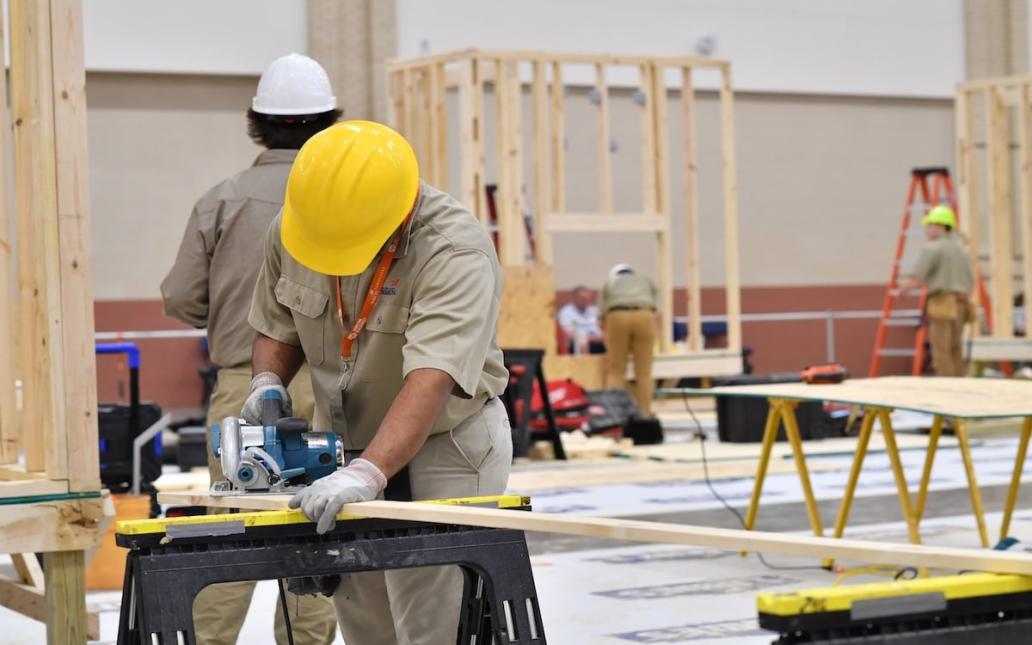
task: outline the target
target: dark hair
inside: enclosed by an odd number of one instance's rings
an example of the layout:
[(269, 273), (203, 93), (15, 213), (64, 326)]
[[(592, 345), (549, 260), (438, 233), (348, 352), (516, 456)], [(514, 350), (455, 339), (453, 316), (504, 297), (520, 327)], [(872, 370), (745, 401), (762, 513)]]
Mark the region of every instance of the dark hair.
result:
[(343, 112), (338, 109), (311, 115), (271, 115), (259, 113), (249, 108), (247, 114), (248, 134), (255, 143), (270, 149), (300, 149), (308, 139), (337, 122)]

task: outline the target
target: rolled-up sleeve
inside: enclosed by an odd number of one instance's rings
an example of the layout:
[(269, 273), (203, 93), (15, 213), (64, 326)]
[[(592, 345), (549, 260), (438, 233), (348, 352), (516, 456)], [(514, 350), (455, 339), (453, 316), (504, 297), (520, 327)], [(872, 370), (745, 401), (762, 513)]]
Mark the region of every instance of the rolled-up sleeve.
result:
[(403, 352), (403, 376), (422, 368), (432, 368), (448, 373), (457, 385), (456, 394), (469, 398), (474, 396), (483, 371), (487, 354), (493, 342), (499, 309), (500, 279), (492, 262), (484, 252), (477, 250), (461, 250), (437, 253), (420, 271), (413, 286), (413, 295)]
[(276, 291), (281, 275), (280, 217), (278, 215), (272, 222), (266, 235), (264, 250), (264, 260), (258, 276), (248, 318), (250, 325), (258, 332), (280, 342), (294, 346), (300, 346), (300, 339), (290, 309), (282, 304), (277, 298)]
[(173, 265), (160, 287), (165, 315), (169, 316), (196, 328), (207, 327), (209, 312), (209, 277), (211, 258), (215, 243), (215, 225), (218, 208), (201, 210), (195, 207), (190, 217)]

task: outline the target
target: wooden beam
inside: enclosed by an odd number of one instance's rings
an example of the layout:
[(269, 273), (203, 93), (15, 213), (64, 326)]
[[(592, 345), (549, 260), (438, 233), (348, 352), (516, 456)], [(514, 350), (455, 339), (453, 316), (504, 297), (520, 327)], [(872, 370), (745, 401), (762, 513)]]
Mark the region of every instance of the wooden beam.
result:
[(656, 160), (655, 145), (655, 131), (653, 121), (653, 105), (655, 100), (654, 91), (655, 87), (652, 80), (653, 70), (652, 65), (642, 63), (639, 67), (640, 81), (640, 90), (644, 97), (641, 115), (641, 149), (642, 187), (643, 194), (642, 201), (642, 210), (646, 213), (657, 213), (659, 209), (655, 165)]
[(62, 478), (67, 467), (58, 456), (51, 453), (51, 440), (64, 425), (61, 384), (52, 378), (60, 371), (62, 353), (59, 244), (57, 214), (52, 52), (51, 41), (50, 3), (31, 0), (11, 0), (10, 5), (11, 68), (10, 73), (14, 150), (15, 208), (17, 214), (20, 300), (20, 337), (19, 375), (23, 383), (24, 406), (21, 419), (31, 421), (31, 431), (24, 431), (22, 439), (27, 471), (47, 471), (53, 479)]
[(595, 85), (594, 90), (598, 102), (596, 109), (596, 166), (597, 172), (598, 210), (602, 212), (613, 212), (612, 177), (611, 159), (609, 147), (610, 143), (609, 106), (605, 65), (598, 62), (595, 66)]
[(47, 471), (51, 479), (67, 479), (72, 492), (100, 490), (96, 378), (94, 303), (93, 294), (88, 158), (82, 0), (51, 0), (53, 83), (56, 155), (57, 207), (59, 246), (62, 349), (61, 362), (52, 366), (61, 372), (53, 377), (63, 385), (55, 394), (63, 393), (64, 398), (56, 401), (63, 411), (64, 421), (49, 443), (50, 460), (59, 464)]
[(0, 553), (17, 553), (80, 550), (100, 547), (101, 533), (113, 511), (101, 497), (87, 499), (51, 501), (34, 504), (3, 505), (0, 510), (5, 522), (0, 527)]
[[(4, 577), (0, 577), (0, 605), (26, 617), (41, 622), (46, 622), (45, 598), (43, 589), (19, 583)], [(99, 614), (95, 612), (88, 612), (86, 616), (86, 640), (100, 640), (100, 627)]]
[[(619, 519), (567, 515), (420, 503), (374, 501), (343, 505), (340, 516), (426, 522), (565, 534), (597, 538), (696, 546), (808, 557), (823, 557), (871, 563), (907, 566), (921, 566), (1032, 575), (1032, 555), (1015, 552), (938, 547), (830, 538)], [(159, 503), (196, 505), (255, 510), (286, 510), (290, 495), (211, 497), (205, 490), (192, 493), (158, 493)]]
[(41, 589), (45, 586), (43, 571), (36, 557), (35, 553), (22, 554), (16, 553), (11, 555), (12, 562), (18, 575), (18, 581), (22, 584)]
[[(14, 255), (13, 222), (9, 197), (10, 193), (8, 156), (10, 123), (8, 117), (6, 83), (0, 83), (0, 150), (5, 151), (0, 157), (0, 195), (4, 196), (0, 204), (0, 338), (5, 339), (7, 351), (0, 352), (0, 464), (10, 464), (18, 461), (19, 431), (17, 423), (15, 388), (16, 357), (19, 351), (15, 330), (18, 324), (17, 302), (11, 288), (15, 275)], [(0, 11), (0, 51), (7, 51), (4, 36), (5, 13)]]
[(727, 348), (734, 351), (741, 351), (741, 320), (738, 238), (738, 215), (733, 94), (729, 64), (722, 67), (722, 78), (720, 96), (724, 199), (725, 241), (725, 289), (727, 328)]
[(85, 598), (85, 570), (84, 551), (59, 551), (44, 554), (44, 563), (46, 582), (44, 593), (45, 616), (47, 627), (47, 645), (69, 645), (75, 643), (83, 643), (88, 639), (87, 616)]
[[(983, 285), (979, 244), (979, 218), (977, 192), (977, 178), (974, 148), (974, 116), (972, 108), (973, 93), (964, 90), (962, 86), (958, 86), (955, 103), (956, 159), (956, 169), (959, 230), (970, 255), (975, 275), (976, 287), (975, 307), (982, 308), (981, 289)], [(974, 334), (980, 335), (979, 325), (975, 325)]]
[(682, 116), (682, 141), (683, 193), (685, 212), (686, 287), (688, 312), (688, 347), (690, 351), (700, 351), (703, 347), (702, 339), (701, 300), (700, 235), (698, 207), (697, 174), (695, 146), (695, 111), (694, 90), (691, 67), (683, 67), (682, 72), (681, 94)]
[(64, 480), (51, 480), (43, 478), (25, 478), (21, 479), (0, 480), (0, 500), (16, 497), (28, 497), (46, 495), (59, 495), (68, 493), (68, 482)]
[(667, 92), (664, 75), (664, 68), (654, 62), (651, 66), (651, 93), (653, 97), (651, 119), (654, 159), (653, 167), (655, 174), (656, 205), (660, 216), (667, 220), (668, 225), (656, 233), (658, 290), (660, 294), (660, 352), (671, 352), (673, 344), (673, 310), (674, 306), (673, 293), (673, 259), (670, 224), (672, 220), (670, 198), (670, 177), (668, 155)]
[(448, 155), (447, 146), (448, 140), (447, 117), (447, 89), (445, 83), (445, 71), (443, 62), (432, 66), (432, 94), (433, 98), (432, 117), (433, 121), (432, 134), (432, 155), (435, 172), (433, 180), (438, 188), (444, 191), (448, 191)]
[(670, 224), (667, 217), (656, 214), (594, 214), (556, 213), (547, 215), (547, 230), (554, 233), (558, 232), (567, 233), (602, 233), (609, 232), (646, 233), (650, 232), (657, 233), (668, 230)]
[(551, 195), (553, 212), (561, 213), (565, 211), (565, 119), (564, 98), (565, 86), (563, 82), (562, 63), (556, 60), (552, 65), (551, 94), (551, 139), (552, 161), (551, 165), (553, 181)]
[(1008, 110), (1003, 103), (998, 88), (991, 88), (986, 95), (988, 121), (989, 171), (989, 219), (991, 291), (992, 295), (992, 336), (998, 338), (1008, 338), (1013, 336), (1013, 280), (1012, 223)]
[(498, 220), (499, 258), (503, 266), (524, 266), (525, 238), (523, 220), (524, 215), (522, 157), (521, 83), (516, 61), (498, 61), (495, 88), (497, 111), (498, 185), (499, 197), (496, 201)]
[(532, 69), (532, 91), (533, 113), (532, 121), (533, 143), (533, 160), (534, 204), (533, 211), (536, 245), (535, 264), (552, 266), (553, 257), (551, 236), (546, 229), (546, 213), (552, 209), (551, 188), (551, 172), (549, 150), (549, 108), (547, 91), (546, 67), (544, 61), (534, 61)]
[[(1022, 282), (1024, 301), (1031, 304), (1026, 306), (1026, 311), (1032, 312), (1032, 89), (1028, 83), (1020, 85), (1020, 100), (1018, 104), (1017, 117), (1019, 128), (1020, 166), (1018, 175), (1020, 188), (1021, 210), (1021, 230)], [(1032, 338), (1032, 316), (1026, 314), (1024, 322), (1026, 338)]]

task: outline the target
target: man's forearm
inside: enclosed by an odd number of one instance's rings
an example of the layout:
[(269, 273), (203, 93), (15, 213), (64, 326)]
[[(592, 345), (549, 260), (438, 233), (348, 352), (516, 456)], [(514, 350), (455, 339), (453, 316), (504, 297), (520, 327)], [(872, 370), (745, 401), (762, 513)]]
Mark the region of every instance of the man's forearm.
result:
[(406, 378), (405, 383), (392, 404), (372, 441), (362, 454), (363, 458), (373, 463), (389, 478), (404, 468), (421, 449), (455, 385), (451, 377), (446, 373), (436, 369), (426, 368), (412, 371)]
[(301, 348), (280, 342), (261, 333), (257, 333), (253, 346), (252, 355), (252, 376), (264, 372), (271, 372), (279, 376), (284, 385), (288, 385), (304, 362), (304, 355)]

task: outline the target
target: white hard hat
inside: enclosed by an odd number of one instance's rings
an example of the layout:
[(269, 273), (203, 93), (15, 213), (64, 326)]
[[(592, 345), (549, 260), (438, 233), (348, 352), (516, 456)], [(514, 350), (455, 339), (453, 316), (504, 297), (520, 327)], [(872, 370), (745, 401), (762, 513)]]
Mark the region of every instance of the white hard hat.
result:
[(327, 73), (321, 65), (311, 58), (296, 53), (292, 53), (274, 60), (266, 69), (259, 81), (256, 94), (252, 101), (252, 108), (255, 112), (270, 115), (304, 115), (322, 113), (336, 109), (337, 105)]
[(633, 268), (628, 264), (620, 263), (622, 264), (617, 264), (612, 267), (609, 272), (609, 277), (614, 277), (621, 273), (628, 273), (633, 272)]

